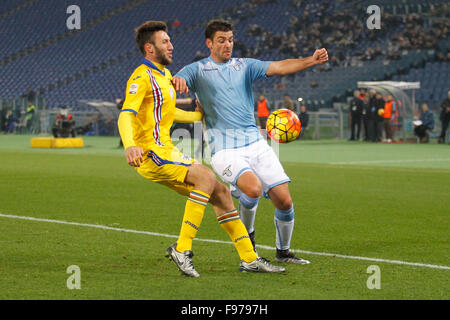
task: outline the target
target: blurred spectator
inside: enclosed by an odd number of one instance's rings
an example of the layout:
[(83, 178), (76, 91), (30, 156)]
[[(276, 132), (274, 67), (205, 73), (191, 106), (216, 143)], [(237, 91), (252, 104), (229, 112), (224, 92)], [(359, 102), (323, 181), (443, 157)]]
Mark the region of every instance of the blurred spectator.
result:
[(6, 116), (7, 112), (5, 108), (1, 108), (0, 111), (0, 131), (6, 133), (6, 127), (5, 122), (6, 124)]
[(362, 97), (362, 120), (364, 131), (364, 141), (370, 141), (371, 139), (371, 135), (369, 129), (369, 121), (370, 103), (369, 94), (366, 92)]
[(395, 114), (396, 108), (396, 103), (393, 99), (392, 95), (388, 94), (386, 97), (383, 116), (384, 118), (384, 126), (386, 138), (386, 142), (391, 143), (393, 139), (393, 136), (392, 121)]
[(388, 52), (387, 59), (390, 60), (398, 60), (402, 57), (400, 57), (400, 53), (396, 50), (391, 50)]
[(288, 109), (295, 112), (295, 105), (293, 101), (288, 94), (285, 94), (284, 97), (283, 108)]
[(423, 104), (422, 107), (422, 113), (421, 111), (419, 120), (414, 121), (414, 131), (415, 135), (419, 138), (420, 143), (428, 143), (429, 141), (429, 131), (433, 130), (434, 128), (434, 117), (432, 113), (429, 109), (427, 104)]
[(376, 142), (376, 136), (377, 138), (376, 131), (377, 113), (376, 102), (376, 91), (372, 89), (369, 92), (368, 97), (369, 101), (368, 102), (368, 109), (367, 113), (368, 125), (368, 137), (370, 141), (375, 142)]
[(32, 101), (28, 101), (28, 106), (27, 110), (25, 114), (25, 127), (27, 128), (28, 132), (31, 132), (31, 128), (33, 123), (34, 116), (36, 112), (36, 108), (33, 103)]
[(15, 132), (15, 128), (17, 123), (17, 119), (14, 114), (12, 110), (8, 110), (7, 113), (5, 121), (5, 125), (6, 133), (13, 133)]
[[(360, 98), (360, 91), (355, 89), (354, 93), (354, 97), (350, 103), (349, 116), (350, 123), (351, 129), (351, 134), (350, 141), (359, 140), (360, 138), (361, 125), (363, 105), (362, 101)], [(355, 129), (356, 131), (356, 136), (355, 133)]]
[(265, 97), (264, 94), (260, 94), (259, 98), (256, 104), (257, 115), (259, 122), (261, 130), (265, 130), (266, 126), (267, 118), (269, 117), (270, 111), (270, 107), (269, 103)]
[(377, 142), (381, 142), (382, 140), (382, 135), (384, 124), (384, 115), (383, 117), (384, 112), (385, 102), (383, 98), (381, 93), (376, 93), (374, 104), (376, 116), (375, 127), (375, 141)]
[(90, 117), (86, 125), (75, 128), (76, 135), (77, 134), (82, 135), (91, 136), (95, 135), (95, 133), (92, 120)]
[(308, 128), (309, 118), (309, 112), (308, 114), (306, 105), (301, 105), (300, 108), (300, 112), (298, 115), (299, 119), (301, 123), (301, 131), (298, 138), (299, 138), (304, 135)]
[(441, 126), (441, 132), (440, 136), (438, 140), (438, 143), (445, 143), (446, 139), (447, 133), (446, 133), (449, 126), (450, 118), (450, 91), (448, 91), (448, 97), (443, 101), (441, 105), (440, 120), (442, 125)]
[(75, 122), (72, 115), (67, 108), (68, 107), (63, 106), (60, 110), (60, 113), (57, 115), (56, 120), (53, 126), (52, 131), (54, 137), (56, 138), (60, 137), (64, 138), (69, 137), (70, 134), (73, 137), (77, 136), (76, 135), (74, 128)]

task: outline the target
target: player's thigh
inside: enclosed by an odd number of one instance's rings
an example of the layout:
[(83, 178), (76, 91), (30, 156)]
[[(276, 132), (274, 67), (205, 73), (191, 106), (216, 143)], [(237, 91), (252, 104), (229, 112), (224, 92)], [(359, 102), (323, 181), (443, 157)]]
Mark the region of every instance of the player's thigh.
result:
[(194, 160), (183, 156), (177, 149), (171, 150), (163, 150), (150, 151), (148, 155), (144, 160), (140, 167), (136, 168), (136, 171), (142, 176), (148, 180), (164, 185), (183, 195), (188, 195), (194, 186), (185, 182), (188, 171)]
[(270, 146), (265, 141), (261, 141), (253, 148), (256, 150), (252, 150), (251, 167), (252, 171), (254, 172), (261, 182), (262, 188), (263, 193), (268, 194), (268, 191), (275, 187), (285, 183), (290, 182), (290, 179), (285, 172), (283, 167), (278, 157)]
[(213, 171), (209, 168), (203, 165), (198, 163), (193, 163), (188, 169), (185, 180), (185, 183), (189, 184), (194, 185), (196, 189), (207, 193), (211, 195), (216, 186), (216, 182), (217, 180), (215, 175)]

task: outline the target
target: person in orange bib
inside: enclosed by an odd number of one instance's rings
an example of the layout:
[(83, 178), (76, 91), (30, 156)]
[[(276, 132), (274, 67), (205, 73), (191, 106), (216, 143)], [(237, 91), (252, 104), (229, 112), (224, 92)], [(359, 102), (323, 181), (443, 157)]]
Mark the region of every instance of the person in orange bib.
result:
[(392, 95), (387, 95), (386, 98), (383, 116), (384, 118), (384, 122), (383, 120), (386, 137), (386, 141), (391, 144), (393, 137), (393, 133), (392, 126), (391, 122), (395, 114), (396, 108), (396, 103), (393, 99)]
[(259, 120), (260, 126), (263, 131), (266, 127), (266, 123), (270, 113), (270, 108), (269, 103), (263, 94), (260, 94), (259, 99), (257, 103), (257, 115)]

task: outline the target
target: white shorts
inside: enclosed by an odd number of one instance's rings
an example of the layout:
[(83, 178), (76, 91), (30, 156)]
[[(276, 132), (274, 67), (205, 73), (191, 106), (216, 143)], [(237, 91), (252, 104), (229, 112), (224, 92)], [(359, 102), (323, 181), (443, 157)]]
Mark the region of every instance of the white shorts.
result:
[(242, 148), (226, 149), (219, 151), (212, 156), (211, 164), (215, 172), (221, 177), (223, 181), (232, 185), (231, 189), (234, 197), (239, 197), (239, 191), (236, 185), (238, 179), (245, 171), (252, 171), (260, 180), (262, 184), (262, 188), (265, 195), (272, 188), (276, 186), (290, 181), (283, 168), (277, 156), (273, 150), (265, 140), (260, 140), (250, 145)]

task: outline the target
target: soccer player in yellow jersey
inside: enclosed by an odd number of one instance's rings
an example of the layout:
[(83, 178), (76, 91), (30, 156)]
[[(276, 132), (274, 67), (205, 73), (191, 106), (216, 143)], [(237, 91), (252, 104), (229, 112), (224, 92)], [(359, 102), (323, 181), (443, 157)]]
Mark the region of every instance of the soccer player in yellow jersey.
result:
[(127, 84), (125, 100), (118, 121), (119, 132), (124, 145), (127, 162), (144, 178), (164, 185), (187, 197), (186, 204), (178, 241), (167, 249), (167, 256), (171, 258), (184, 275), (195, 277), (199, 276), (192, 263), (192, 241), (195, 237), (202, 220), (205, 208), (208, 203), (212, 204), (220, 225), (229, 235), (238, 252), (241, 261), (240, 271), (263, 272), (284, 272), (284, 268), (272, 265), (266, 260), (258, 257), (254, 250), (245, 227), (239, 218), (239, 214), (235, 208), (229, 190), (217, 180), (212, 170), (181, 153), (171, 142), (170, 129), (174, 121), (183, 122), (194, 122), (202, 119), (202, 112), (188, 112), (175, 108), (176, 96), (176, 89), (173, 85), (172, 76), (166, 66), (172, 63), (173, 48), (164, 22), (156, 21), (148, 21), (136, 29), (136, 41), (144, 57), (140, 66), (133, 72)]

